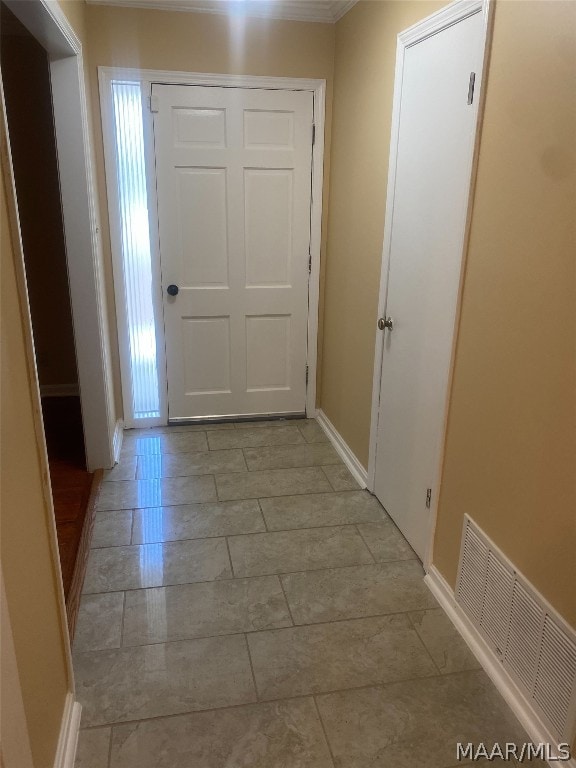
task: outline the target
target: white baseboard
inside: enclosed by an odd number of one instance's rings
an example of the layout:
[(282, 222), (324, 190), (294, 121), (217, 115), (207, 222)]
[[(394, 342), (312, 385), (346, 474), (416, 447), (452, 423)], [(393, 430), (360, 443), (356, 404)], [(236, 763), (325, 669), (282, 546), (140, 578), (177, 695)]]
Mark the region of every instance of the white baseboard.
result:
[[(425, 582), (450, 619), (527, 733), (532, 742), (536, 744), (542, 743), (556, 745), (556, 739), (549, 731), (522, 692), (494, 654), (490, 647), (456, 601), (454, 591), (435, 567), (431, 565), (425, 578)], [(551, 761), (548, 765), (556, 767), (576, 768), (576, 757), (566, 761)]]
[(68, 693), (66, 698), (57, 748), (54, 768), (74, 768), (76, 755), (81, 716), (81, 705), (75, 701), (72, 693)]
[(62, 397), (79, 396), (79, 387), (78, 383), (69, 383), (67, 384), (60, 384), (40, 385), (40, 391), (41, 397)]
[(118, 463), (122, 446), (123, 441), (124, 429), (124, 423), (122, 419), (118, 419), (116, 423), (114, 432), (113, 441), (113, 459), (115, 464)]
[(322, 428), (337, 452), (355, 479), (363, 489), (367, 487), (367, 471), (355, 455), (342, 437), (321, 409), (318, 409), (316, 416), (316, 420)]

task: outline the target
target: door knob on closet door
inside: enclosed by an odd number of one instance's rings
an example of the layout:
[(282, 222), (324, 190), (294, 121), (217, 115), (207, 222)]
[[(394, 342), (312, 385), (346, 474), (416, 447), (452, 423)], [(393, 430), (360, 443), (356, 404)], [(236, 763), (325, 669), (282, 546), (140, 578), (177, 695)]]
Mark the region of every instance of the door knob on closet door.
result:
[(167, 293), (171, 296), (176, 296), (179, 292), (179, 288), (178, 286), (174, 284), (170, 284), (167, 288)]
[(385, 318), (379, 318), (378, 323), (378, 327), (380, 330), (384, 330), (386, 328), (390, 330), (391, 332), (393, 329), (393, 319), (389, 316)]

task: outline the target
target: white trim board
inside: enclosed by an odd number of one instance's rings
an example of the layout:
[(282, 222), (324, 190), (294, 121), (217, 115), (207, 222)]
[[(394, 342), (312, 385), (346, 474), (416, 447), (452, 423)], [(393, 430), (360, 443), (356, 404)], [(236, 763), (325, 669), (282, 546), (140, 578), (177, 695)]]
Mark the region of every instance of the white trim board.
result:
[[(554, 745), (556, 740), (531, 706), (513, 679), (504, 668), (486, 641), (470, 620), (456, 601), (454, 592), (434, 565), (430, 565), (424, 581), (478, 661), (523, 727), (532, 741), (536, 744), (544, 743)], [(560, 765), (570, 768), (576, 768), (576, 757), (562, 762), (553, 761), (548, 764), (556, 767)]]
[[(116, 198), (114, 134), (110, 96), (110, 84), (113, 79), (123, 79), (141, 83), (143, 96), (150, 95), (152, 83), (248, 88), (312, 91), (315, 131), (315, 142), (312, 155), (312, 186), (310, 240), (311, 263), (308, 290), (308, 322), (307, 347), (308, 381), (306, 395), (306, 413), (308, 417), (316, 417), (316, 407), (321, 234), (323, 195), (323, 178), (326, 80), (314, 79), (184, 72), (127, 68), (99, 67), (98, 72), (111, 238), (121, 365), (123, 398), (125, 407), (124, 419), (126, 428), (167, 424), (165, 346), (163, 322), (157, 324), (157, 346), (160, 351), (158, 363), (160, 395), (164, 399), (160, 418), (135, 422), (130, 413), (129, 387), (123, 383), (131, 380), (128, 353), (127, 324), (122, 312), (124, 304), (122, 297), (123, 270), (121, 251), (119, 213)], [(148, 188), (151, 223), (151, 244), (153, 261), (159, 270), (160, 261), (155, 183), (149, 183)], [(145, 123), (146, 165), (148, 182), (155, 180), (155, 164), (152, 141), (152, 114), (147, 110), (148, 119)], [(162, 288), (159, 283), (155, 295), (155, 314), (162, 319)]]
[(124, 430), (124, 423), (122, 419), (118, 419), (115, 426), (113, 442), (113, 454), (114, 464), (118, 464), (119, 460), (122, 446), (123, 442)]
[(367, 488), (367, 471), (323, 411), (319, 409), (316, 415), (316, 420), (327, 436), (331, 443), (354, 478), (359, 484), (361, 488)]
[[(391, 250), (392, 222), (399, 136), (403, 70), (405, 51), (411, 46), (477, 13), (483, 13), (483, 63), (476, 75), (476, 124), (471, 161), (465, 232), (462, 243), (462, 259), (455, 325), (453, 334), (451, 363), (445, 402), (443, 431), (439, 442), (437, 468), (433, 489), (430, 513), (432, 522), (430, 538), (424, 560), (425, 569), (431, 563), (432, 551), (440, 491), (449, 400), (453, 376), (455, 349), (460, 315), (463, 283), (466, 266), (466, 257), (479, 151), (481, 129), (485, 98), (485, 76), (488, 66), (494, 5), (493, 0), (457, 0), (402, 32), (398, 35), (392, 117), (392, 123), (382, 259), (378, 307), (375, 319), (386, 316), (386, 309)], [(375, 486), (377, 440), (384, 344), (384, 333), (377, 331), (375, 347), (367, 487), (373, 493)]]
[(259, 0), (243, 0), (241, 9), (237, 0), (221, 0), (217, 3), (212, 0), (86, 0), (91, 4), (108, 5), (132, 8), (141, 8), (151, 10), (203, 13), (241, 17), (325, 23), (334, 24), (341, 18), (356, 4), (357, 0), (303, 0), (276, 0), (272, 3)]
[(77, 748), (82, 708), (80, 704), (75, 701), (72, 693), (68, 693), (66, 697), (54, 765), (54, 768), (74, 768)]

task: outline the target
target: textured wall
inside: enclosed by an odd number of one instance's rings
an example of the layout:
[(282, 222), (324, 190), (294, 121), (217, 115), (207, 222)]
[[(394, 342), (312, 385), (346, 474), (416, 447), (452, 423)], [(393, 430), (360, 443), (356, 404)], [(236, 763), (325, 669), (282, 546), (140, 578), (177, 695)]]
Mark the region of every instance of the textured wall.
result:
[(452, 586), (455, 582), (463, 515), (468, 512), (546, 598), (576, 627), (576, 211), (576, 4), (572, 2), (499, 3), (496, 7), (494, 37), (452, 394), (449, 415), (449, 428), (433, 560)]

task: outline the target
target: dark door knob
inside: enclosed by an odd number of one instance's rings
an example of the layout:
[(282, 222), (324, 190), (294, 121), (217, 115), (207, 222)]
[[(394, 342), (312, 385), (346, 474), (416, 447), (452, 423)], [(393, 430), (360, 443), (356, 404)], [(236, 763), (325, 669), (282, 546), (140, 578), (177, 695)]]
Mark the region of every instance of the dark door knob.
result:
[(167, 288), (167, 293), (171, 296), (176, 296), (179, 292), (179, 288), (178, 286), (174, 284), (170, 284)]

